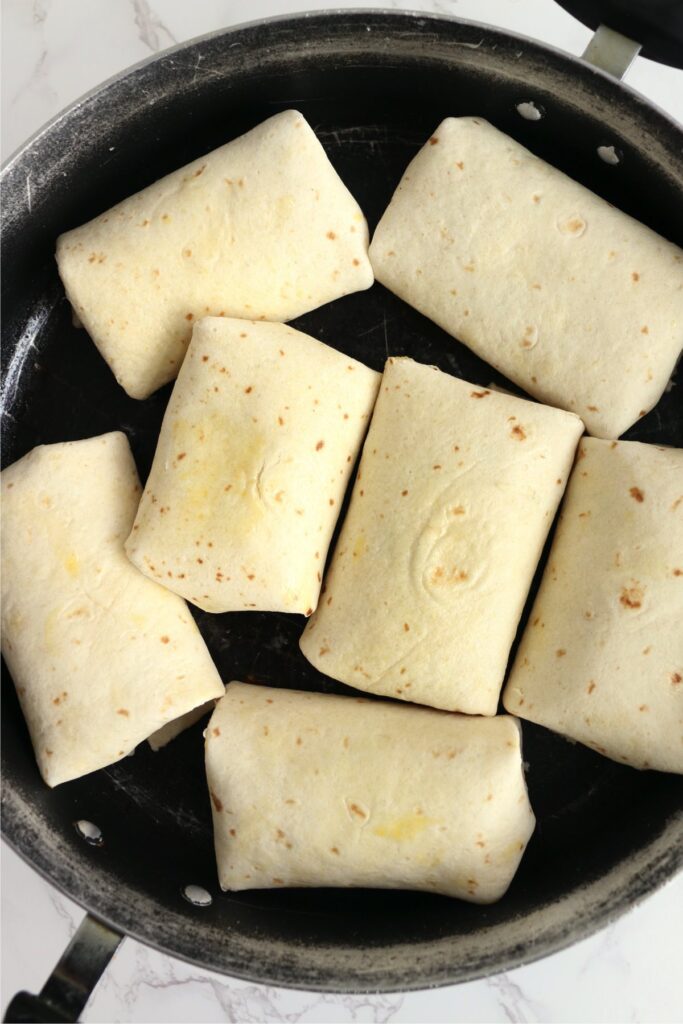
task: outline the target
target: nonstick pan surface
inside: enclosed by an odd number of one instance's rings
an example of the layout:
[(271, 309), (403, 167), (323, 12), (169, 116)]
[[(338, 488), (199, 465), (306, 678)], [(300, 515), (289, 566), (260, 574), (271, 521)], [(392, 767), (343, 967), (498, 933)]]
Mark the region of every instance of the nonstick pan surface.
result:
[[(280, 110), (296, 106), (308, 119), (374, 228), (409, 160), (445, 115), (481, 115), (562, 170), (679, 244), (683, 244), (682, 134), (664, 114), (601, 72), (547, 48), (482, 26), (429, 16), (378, 12), (338, 12), (259, 23), (201, 39), (163, 54), (86, 97), (45, 128), (9, 164), (4, 175), (3, 295), (4, 317), (3, 465), (38, 445), (123, 429), (130, 439), (143, 480), (149, 469), (170, 386), (143, 403), (125, 396), (84, 331), (74, 329), (52, 255), (57, 235)], [(200, 723), (155, 755), (144, 745), (122, 762), (51, 791), (41, 781), (14, 691), (6, 679), (2, 713), (5, 836), (15, 849), (52, 882), (110, 925), (164, 951), (217, 970), (257, 981), (333, 991), (408, 990), (480, 977), (549, 954), (603, 925), (672, 875), (683, 859), (683, 780), (677, 776), (631, 770), (524, 722), (524, 747), (537, 830), (508, 895), (495, 906), (481, 907), (427, 894), (362, 890), (290, 890), (221, 894), (217, 886)], [(294, 325), (380, 370), (388, 354), (407, 355), (483, 386), (493, 382), (519, 393), (515, 386), (379, 285), (303, 316)], [(352, 692), (317, 673), (298, 651), (302, 617), (252, 613), (213, 616), (192, 610), (224, 678), (329, 692)], [(683, 405), (674, 386), (626, 438), (683, 446)], [(187, 883), (200, 884), (214, 895), (211, 907), (194, 907), (181, 896)], [(88, 846), (73, 827), (78, 819), (89, 819), (102, 829), (103, 845)], [(520, 118), (516, 105), (532, 100), (544, 115), (537, 122)], [(616, 147), (621, 162), (611, 167), (595, 154), (604, 145)]]

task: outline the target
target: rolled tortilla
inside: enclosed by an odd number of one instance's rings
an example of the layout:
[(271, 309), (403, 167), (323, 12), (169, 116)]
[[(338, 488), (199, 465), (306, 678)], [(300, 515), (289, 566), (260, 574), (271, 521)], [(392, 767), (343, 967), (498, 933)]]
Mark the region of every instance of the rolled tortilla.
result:
[(168, 405), (152, 467), (126, 549), (131, 560), (144, 573), (209, 612), (257, 609), (311, 614), (317, 604), (326, 555), (345, 489), (364, 435), (378, 389), (380, 375), (352, 359), (285, 325), (206, 317), (195, 326), (192, 343)]
[(524, 782), (519, 721), (506, 715), (486, 720), (388, 703), (232, 683), (218, 704), (206, 732), (206, 769), (212, 804), (215, 844), (220, 886), (225, 890), (295, 886), (352, 886), (428, 890), (478, 903), (491, 903), (506, 893), (535, 825)]
[(184, 602), (137, 572), (124, 555), (123, 542), (130, 529), (141, 490), (127, 437), (117, 432), (86, 440), (41, 446), (2, 472), (3, 520), (2, 545), (2, 649), (28, 725), (41, 774), (52, 787), (120, 760), (161, 726), (223, 692), (223, 686), (201, 636)]
[(301, 650), (312, 664), (327, 675), (361, 689), (453, 711), (494, 715), (511, 645), (545, 538), (564, 488), (583, 424), (574, 415), (482, 389), (405, 358), (391, 358), (387, 363), (348, 512), (325, 581), (324, 597), (301, 638)]
[(369, 254), (377, 279), (542, 402), (578, 413), (592, 435), (615, 439), (658, 402), (668, 382), (683, 344), (683, 251), (533, 155), (480, 118), (447, 118), (410, 164), (374, 234)]
[(631, 442), (611, 442), (582, 439), (543, 579), (504, 694), (506, 709), (581, 742), (617, 761), (640, 768), (683, 773), (683, 451)]
[(77, 314), (119, 382), (133, 398), (144, 398), (176, 376), (189, 342), (193, 321), (207, 314), (284, 322), (341, 296), (370, 287), (373, 277), (367, 254), (367, 226), (359, 206), (342, 183), (313, 132), (301, 114), (291, 110), (273, 116), (248, 133), (167, 176), (84, 225), (59, 237), (56, 258), (66, 293)]

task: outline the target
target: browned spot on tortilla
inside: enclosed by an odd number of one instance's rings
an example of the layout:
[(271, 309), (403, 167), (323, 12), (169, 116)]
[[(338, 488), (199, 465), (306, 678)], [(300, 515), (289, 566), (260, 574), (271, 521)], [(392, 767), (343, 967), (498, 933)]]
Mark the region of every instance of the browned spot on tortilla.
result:
[(350, 803), (348, 806), (350, 812), (363, 819), (363, 820), (367, 820), (368, 814), (360, 807), (355, 803)]
[(589, 411), (595, 412), (599, 411), (599, 407), (592, 405), (586, 406)]
[(633, 609), (641, 607), (644, 595), (642, 588), (636, 583), (630, 587), (623, 587), (621, 593), (619, 600), (624, 607)]
[(250, 394), (252, 392), (253, 388), (253, 386), (249, 386), (245, 388), (244, 391), (246, 394)]
[(644, 500), (644, 492), (639, 488), (635, 486), (630, 488), (629, 492), (632, 498), (641, 504)]
[(556, 657), (559, 658), (564, 657), (566, 654), (566, 650), (561, 648), (556, 650)]
[(408, 623), (404, 623), (403, 626), (404, 631), (407, 632), (410, 630), (410, 627)]
[(117, 714), (125, 717), (129, 717), (130, 713), (128, 709), (122, 708), (118, 709), (117, 710)]
[(640, 278), (640, 274), (639, 273), (635, 271), (631, 273), (631, 277), (634, 282), (638, 282)]
[(480, 399), (490, 394), (490, 391), (487, 389), (480, 391), (474, 391), (470, 392), (470, 397)]
[(676, 685), (680, 684), (683, 678), (679, 672), (675, 672), (671, 674), (671, 681), (672, 685)]
[(190, 321), (194, 319), (194, 315), (190, 312), (188, 312), (185, 317), (186, 321)]
[(432, 136), (429, 140), (429, 144), (433, 146), (439, 143), (439, 138), (436, 136)]
[(220, 813), (223, 809), (223, 805), (221, 801), (215, 793), (211, 789), (210, 793), (212, 801), (214, 805), (216, 811)]
[(327, 646), (322, 646), (319, 650), (319, 656), (323, 656), (327, 653), (329, 652), (330, 648)]
[(331, 847), (330, 850), (330, 852), (336, 855), (339, 855), (339, 851), (337, 847)]
[(186, 457), (186, 452), (180, 452), (182, 453), (178, 453), (176, 457), (177, 461), (180, 461)]
[(649, 710), (649, 706), (645, 704), (641, 704), (643, 705), (640, 705), (638, 710), (641, 712), (644, 712)]
[(596, 689), (596, 683), (592, 680), (591, 680), (587, 688), (587, 693), (590, 694)]
[(353, 258), (352, 262), (354, 266), (358, 266), (360, 265), (360, 261), (356, 258)]
[(675, 568), (672, 574), (677, 577), (679, 576), (683, 576), (683, 569), (679, 568)]
[(160, 641), (165, 644), (168, 644), (170, 640), (169, 636), (165, 635), (164, 635), (160, 637)]
[(324, 442), (323, 440), (319, 440), (316, 445), (315, 448), (316, 451), (320, 451), (324, 446)]
[(330, 230), (329, 232), (328, 230), (326, 237), (331, 240), (333, 240), (336, 238), (336, 234), (334, 231)]
[(521, 425), (515, 424), (510, 431), (510, 436), (517, 440), (523, 441), (527, 437), (526, 433)]
[(213, 727), (212, 730), (212, 734), (217, 737), (220, 736), (221, 732), (219, 727)]
[(647, 325), (643, 325), (641, 328), (641, 333), (646, 335), (649, 334), (649, 329)]
[(404, 489), (401, 493), (402, 496), (407, 496), (409, 492), (408, 492), (407, 488), (405, 491)]

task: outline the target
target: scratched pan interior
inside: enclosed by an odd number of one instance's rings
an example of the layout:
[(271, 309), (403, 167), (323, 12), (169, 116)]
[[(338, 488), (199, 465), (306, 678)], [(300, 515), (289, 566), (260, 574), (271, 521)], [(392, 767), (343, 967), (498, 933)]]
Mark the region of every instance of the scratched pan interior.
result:
[[(55, 237), (169, 171), (217, 146), (278, 110), (294, 105), (305, 114), (374, 227), (409, 159), (445, 114), (479, 114), (639, 219), (681, 244), (681, 137), (669, 120), (608, 78), (553, 51), (480, 26), (434, 18), (349, 12), (257, 24), (185, 45), (108, 84), (62, 115), (19, 154), (6, 170), (3, 256), (5, 384), (3, 458), (7, 465), (36, 445), (124, 429), (145, 478), (170, 388), (141, 403), (124, 395), (85, 333), (74, 329), (53, 262)], [(261, 891), (221, 895), (217, 885), (199, 724), (156, 755), (145, 746), (117, 765), (49, 791), (40, 780), (12, 686), (5, 684), (2, 717), (5, 833), (12, 845), (57, 886), (114, 926), (168, 952), (231, 974), (272, 983), (341, 991), (409, 989), (478, 977), (544, 955), (596, 929), (673, 874), (681, 859), (682, 779), (627, 769), (532, 725), (523, 725), (529, 783), (539, 826), (507, 897), (488, 908), (431, 895), (367, 890)], [(380, 370), (387, 354), (406, 354), (479, 384), (510, 383), (379, 285), (299, 318), (297, 326)], [(350, 693), (320, 675), (303, 658), (296, 645), (305, 621), (297, 616), (254, 614), (195, 615), (224, 679), (239, 678), (280, 686)], [(683, 410), (675, 388), (627, 435), (637, 440), (682, 445)], [(205, 886), (215, 897), (209, 908), (191, 907), (180, 894), (187, 882)], [(88, 847), (71, 824), (83, 817), (102, 827), (104, 846)], [(515, 104), (526, 99), (543, 106), (546, 116), (535, 124), (520, 119)], [(612, 168), (595, 157), (598, 144), (617, 145), (623, 162)]]

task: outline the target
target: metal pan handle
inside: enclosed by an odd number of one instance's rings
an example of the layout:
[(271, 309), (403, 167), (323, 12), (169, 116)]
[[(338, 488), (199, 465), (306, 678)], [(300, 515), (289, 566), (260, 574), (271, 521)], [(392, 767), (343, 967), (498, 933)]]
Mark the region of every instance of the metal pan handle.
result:
[(123, 936), (87, 913), (54, 970), (37, 996), (24, 991), (15, 995), (7, 1008), (4, 1021), (25, 1024), (42, 1024), (46, 1022), (76, 1022), (92, 993), (96, 985), (122, 940)]
[(641, 50), (641, 44), (602, 24), (596, 30), (581, 58), (618, 79), (622, 79)]
[(644, 57), (672, 67), (683, 69), (683, 4), (678, 0), (556, 0), (566, 11), (592, 30), (596, 30), (602, 25), (608, 25), (619, 34), (630, 40), (636, 39), (640, 41)]

